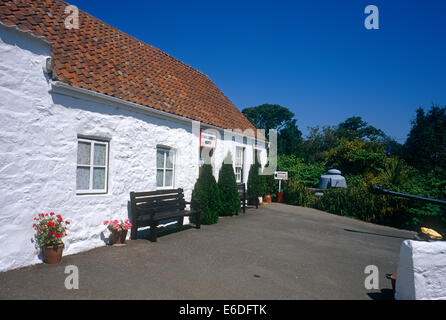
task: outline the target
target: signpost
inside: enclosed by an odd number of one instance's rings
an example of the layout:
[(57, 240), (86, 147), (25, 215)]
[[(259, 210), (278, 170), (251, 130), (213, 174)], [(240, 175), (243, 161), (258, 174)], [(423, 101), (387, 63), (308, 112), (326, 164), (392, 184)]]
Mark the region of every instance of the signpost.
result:
[(281, 181), (284, 180), (288, 180), (288, 172), (286, 172), (276, 171), (274, 175), (275, 180), (279, 180), (279, 192), (281, 192)]
[(282, 199), (283, 195), (281, 191), (281, 181), (284, 180), (288, 180), (288, 172), (286, 172), (276, 171), (274, 175), (275, 180), (278, 180), (279, 182), (279, 187), (278, 198), (277, 200), (280, 204), (282, 201)]

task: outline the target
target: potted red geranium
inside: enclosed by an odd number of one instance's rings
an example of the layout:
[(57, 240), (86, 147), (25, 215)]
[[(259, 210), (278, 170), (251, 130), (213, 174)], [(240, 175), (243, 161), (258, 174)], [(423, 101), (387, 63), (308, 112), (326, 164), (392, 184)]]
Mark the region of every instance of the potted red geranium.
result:
[(57, 215), (52, 212), (47, 214), (42, 213), (38, 214), (38, 217), (34, 218), (35, 222), (33, 226), (36, 231), (36, 238), (44, 254), (44, 262), (50, 264), (55, 264), (61, 261), (64, 245), (62, 238), (66, 236), (67, 225), (71, 223), (68, 221), (64, 221), (61, 215)]
[(117, 220), (107, 221), (109, 220), (104, 221), (104, 225), (107, 225), (107, 227), (111, 233), (111, 244), (124, 244), (125, 242), (128, 231), (132, 226), (132, 225), (127, 218), (126, 220)]

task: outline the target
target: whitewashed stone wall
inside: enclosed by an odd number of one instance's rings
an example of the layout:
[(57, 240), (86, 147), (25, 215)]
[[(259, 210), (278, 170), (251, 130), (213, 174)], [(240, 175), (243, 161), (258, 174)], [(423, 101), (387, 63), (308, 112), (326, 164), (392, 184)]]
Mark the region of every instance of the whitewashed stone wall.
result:
[(396, 285), (395, 292), (395, 299), (400, 300), (446, 300), (446, 242), (428, 242), (407, 240), (402, 243), (400, 250), (400, 256), (398, 264)]
[[(107, 219), (129, 219), (129, 192), (134, 191), (156, 190), (156, 145), (168, 146), (176, 150), (175, 177), (175, 187), (184, 189), (188, 200), (199, 172), (199, 135), (190, 123), (153, 116), (134, 111), (117, 104), (76, 94), (56, 93), (52, 91), (50, 82), (43, 71), (44, 59), (50, 56), (50, 45), (32, 35), (0, 25), (0, 242), (2, 246), (0, 253), (0, 272), (41, 262), (40, 251), (32, 241), (34, 236), (33, 219), (38, 213), (54, 212), (71, 221), (71, 226), (64, 241), (65, 245), (64, 255), (76, 253), (106, 244), (107, 233), (102, 222)], [(79, 135), (109, 139), (109, 166), (108, 193), (103, 195), (76, 195), (77, 139)], [(219, 141), (214, 160), (214, 173), (217, 179), (219, 168), (228, 149), (235, 155), (235, 144), (231, 141)], [(252, 161), (252, 141), (248, 139), (245, 168), (247, 172)]]
[(267, 162), (267, 156), (266, 147), (264, 143), (256, 146), (255, 140), (252, 138), (247, 136), (248, 132), (241, 133), (234, 131), (234, 139), (232, 139), (230, 130), (227, 130), (226, 138), (224, 131), (219, 131), (217, 146), (213, 154), (211, 161), (213, 168), (213, 173), (218, 182), (219, 171), (228, 152), (232, 155), (233, 163), (235, 162), (236, 151), (237, 147), (244, 149), (244, 162), (243, 167), (244, 171), (243, 178), (243, 182), (247, 184), (249, 170), (254, 161), (255, 150), (258, 150), (261, 165), (265, 166)]

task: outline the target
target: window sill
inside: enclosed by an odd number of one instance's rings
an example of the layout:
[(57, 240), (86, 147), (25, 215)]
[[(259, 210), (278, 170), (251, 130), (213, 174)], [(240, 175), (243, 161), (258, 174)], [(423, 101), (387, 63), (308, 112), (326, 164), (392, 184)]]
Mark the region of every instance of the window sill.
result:
[(173, 186), (169, 186), (171, 187), (157, 187), (156, 190), (173, 190), (176, 188)]
[(78, 192), (77, 191), (76, 196), (104, 196), (111, 195), (107, 192)]

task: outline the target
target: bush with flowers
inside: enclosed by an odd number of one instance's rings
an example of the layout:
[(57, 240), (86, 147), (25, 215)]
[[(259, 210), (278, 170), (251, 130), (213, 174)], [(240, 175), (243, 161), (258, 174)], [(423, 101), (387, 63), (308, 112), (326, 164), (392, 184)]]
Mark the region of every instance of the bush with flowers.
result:
[(132, 226), (132, 225), (127, 218), (126, 220), (115, 220), (107, 221), (109, 220), (104, 221), (104, 225), (107, 225), (108, 230), (112, 231), (110, 232), (115, 232), (128, 231)]
[(36, 238), (41, 247), (56, 246), (63, 243), (62, 240), (63, 237), (67, 236), (67, 226), (71, 223), (68, 221), (64, 221), (61, 215), (57, 215), (52, 212), (50, 213), (42, 213), (38, 214), (38, 216), (34, 218), (34, 224), (33, 226), (36, 231)]

